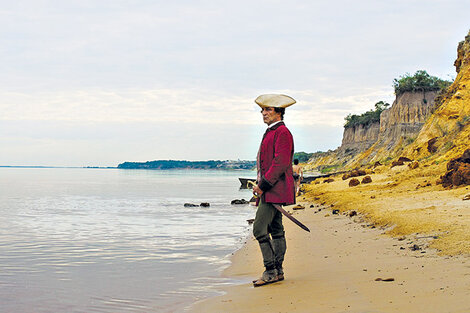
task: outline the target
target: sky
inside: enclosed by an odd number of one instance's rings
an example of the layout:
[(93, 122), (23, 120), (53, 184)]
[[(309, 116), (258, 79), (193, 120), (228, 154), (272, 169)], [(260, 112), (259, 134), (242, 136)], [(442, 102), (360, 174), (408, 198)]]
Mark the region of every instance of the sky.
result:
[(321, 1), (317, 0), (291, 1), (238, 0), (234, 1), (87, 0), (73, 1), (24, 0), (0, 1), (0, 165), (87, 166), (115, 166), (126, 161), (140, 162), (163, 159), (210, 160), (254, 160), (264, 128), (259, 108), (253, 101), (259, 94), (280, 93), (291, 95), (298, 102), (286, 110), (285, 123), (294, 135), (295, 151), (313, 152), (334, 149), (341, 145), (344, 117), (349, 114), (360, 114), (373, 108), (377, 101), (394, 102), (393, 79), (420, 69), (444, 79), (454, 79), (456, 75), (454, 65), (457, 46), (470, 29), (470, 0), (457, 0)]

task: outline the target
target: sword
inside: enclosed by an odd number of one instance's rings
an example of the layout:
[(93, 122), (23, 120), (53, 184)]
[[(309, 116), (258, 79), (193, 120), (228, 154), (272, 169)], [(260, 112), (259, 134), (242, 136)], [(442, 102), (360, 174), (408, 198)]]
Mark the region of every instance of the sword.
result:
[[(272, 204), (276, 209), (293, 222), (305, 231), (310, 232), (309, 228), (295, 218), (285, 210), (284, 210), (280, 204), (276, 204), (272, 203)], [(250, 187), (250, 185), (255, 186), (257, 185), (252, 181), (247, 181), (247, 186)], [(259, 196), (255, 194), (254, 196), (255, 198)]]
[(304, 230), (308, 232), (310, 232), (309, 228), (299, 221), (286, 211), (283, 209), (281, 205), (272, 203), (273, 206), (279, 211), (283, 214), (293, 222)]

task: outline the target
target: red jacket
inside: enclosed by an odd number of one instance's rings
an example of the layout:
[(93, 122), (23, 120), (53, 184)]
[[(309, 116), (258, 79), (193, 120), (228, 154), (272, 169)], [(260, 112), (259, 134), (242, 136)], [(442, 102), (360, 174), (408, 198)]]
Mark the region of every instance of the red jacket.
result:
[(264, 201), (267, 203), (277, 203), (286, 205), (295, 203), (295, 186), (293, 176), (292, 162), (294, 151), (293, 137), (283, 122), (280, 122), (268, 129), (262, 140), (258, 154), (257, 162), (258, 174), (258, 186), (263, 192)]

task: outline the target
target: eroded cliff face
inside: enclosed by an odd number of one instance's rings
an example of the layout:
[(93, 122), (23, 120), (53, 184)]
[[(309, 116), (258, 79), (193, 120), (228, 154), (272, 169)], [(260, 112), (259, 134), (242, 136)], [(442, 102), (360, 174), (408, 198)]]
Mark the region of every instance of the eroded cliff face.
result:
[(356, 148), (359, 146), (364, 146), (368, 148), (377, 141), (379, 133), (380, 127), (380, 123), (374, 123), (369, 125), (358, 125), (354, 127), (349, 127), (344, 129), (341, 147), (346, 148)]
[(334, 151), (331, 151), (320, 157), (310, 160), (310, 166), (320, 168), (330, 166), (335, 166), (356, 167), (371, 162), (379, 161), (390, 157), (391, 154), (398, 154), (403, 151), (403, 146), (413, 141), (418, 135), (426, 119), (431, 113), (436, 95), (436, 92), (406, 92), (398, 96), (390, 108), (383, 111), (380, 117), (380, 123), (374, 123), (367, 126), (361, 125), (354, 127), (345, 129), (343, 135), (342, 145)]
[(398, 96), (390, 108), (382, 112), (380, 119), (380, 139), (386, 138), (395, 139), (401, 136), (404, 137), (416, 136), (424, 124), (425, 120), (429, 115), (434, 105), (434, 100), (436, 96), (436, 92), (407, 92)]
[(380, 117), (380, 129), (377, 141), (366, 151), (357, 155), (348, 163), (352, 167), (361, 166), (368, 163), (394, 158), (402, 152), (405, 146), (410, 144), (416, 139), (426, 120), (431, 115), (435, 102), (437, 92), (405, 92), (397, 97), (390, 108), (383, 111)]
[(454, 64), (456, 68), (457, 76), (455, 80), (445, 93), (436, 96), (436, 92), (408, 92), (398, 96), (390, 108), (382, 112), (380, 119), (379, 130), (376, 141), (364, 151), (364, 147), (370, 144), (369, 140), (375, 136), (375, 129), (367, 130), (363, 129), (345, 130), (341, 147), (309, 161), (309, 167), (314, 168), (332, 166), (343, 166), (344, 169), (357, 167), (377, 161), (384, 162), (403, 156), (429, 164), (438, 164), (461, 156), (470, 146), (470, 31), (463, 41), (459, 43), (457, 51), (457, 58)]
[(470, 31), (464, 41), (460, 42), (458, 46), (457, 59), (454, 64), (456, 68), (457, 76), (454, 82), (440, 98), (440, 104), (432, 115), (426, 122), (415, 141), (404, 150), (403, 154), (413, 159), (420, 160), (424, 159), (428, 161), (437, 163), (450, 160), (461, 155), (470, 145), (470, 36)]

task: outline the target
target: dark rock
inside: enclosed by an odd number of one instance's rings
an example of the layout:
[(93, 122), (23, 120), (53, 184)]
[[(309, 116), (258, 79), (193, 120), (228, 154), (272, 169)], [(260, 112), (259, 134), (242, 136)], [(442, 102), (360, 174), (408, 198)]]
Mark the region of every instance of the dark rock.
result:
[(339, 214), (339, 210), (338, 209), (334, 209), (333, 211), (332, 209), (332, 214)]
[(461, 157), (450, 160), (447, 165), (447, 171), (444, 175), (440, 177), (440, 181), (444, 187), (448, 187), (464, 185), (470, 185), (470, 149), (467, 149)]
[(236, 200), (232, 200), (231, 203), (233, 205), (245, 204), (249, 204), (249, 202), (244, 199), (234, 199)]
[(470, 194), (469, 194), (465, 196), (464, 197), (462, 200), (470, 200)]
[(416, 244), (415, 244), (409, 248), (411, 249), (409, 250), (416, 251), (421, 250), (421, 248)]
[(199, 205), (202, 207), (210, 207), (210, 203), (206, 202), (204, 202)]
[(351, 187), (356, 186), (360, 184), (360, 181), (358, 179), (354, 178), (352, 178), (349, 182), (349, 187)]
[(329, 183), (334, 182), (334, 179), (330, 178), (323, 181), (325, 183)]
[(406, 157), (399, 157), (398, 161), (407, 162), (411, 162), (412, 160)]
[(353, 210), (354, 211), (349, 212), (349, 217), (352, 217), (357, 215), (357, 212)]
[(355, 177), (362, 176), (366, 175), (366, 171), (362, 169), (355, 169), (351, 171), (346, 173), (342, 176), (342, 179), (345, 180), (349, 178)]
[(255, 219), (248, 219), (247, 221), (249, 225), (253, 224), (254, 220)]
[(302, 205), (298, 204), (295, 206), (291, 208), (294, 210), (301, 210), (306, 208)]
[(427, 142), (427, 148), (428, 152), (433, 153), (435, 153), (437, 150), (436, 142), (437, 142), (438, 137), (435, 137), (431, 139)]
[(384, 279), (380, 278), (376, 278), (375, 281), (391, 282), (395, 281), (395, 279), (393, 278), (386, 278)]
[(371, 183), (372, 181), (371, 177), (369, 176), (365, 176), (362, 180), (361, 182), (362, 184)]
[(184, 203), (184, 207), (199, 207), (199, 205), (190, 203)]
[(404, 162), (399, 160), (395, 160), (397, 161), (393, 161), (391, 167), (392, 168), (396, 166), (399, 166), (404, 165)]

